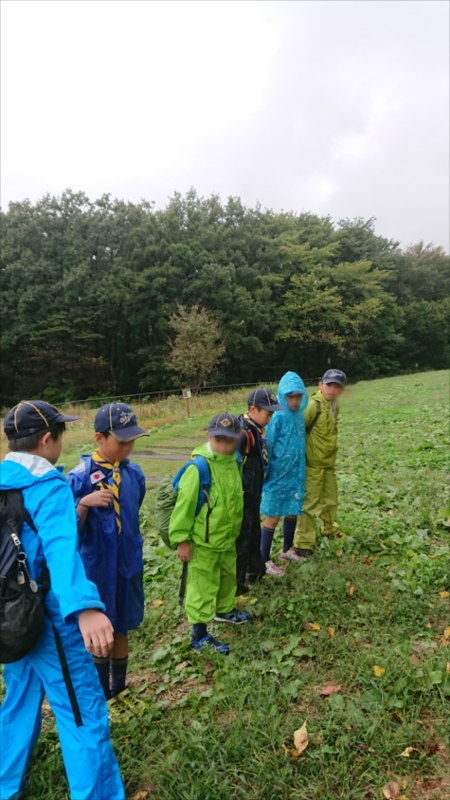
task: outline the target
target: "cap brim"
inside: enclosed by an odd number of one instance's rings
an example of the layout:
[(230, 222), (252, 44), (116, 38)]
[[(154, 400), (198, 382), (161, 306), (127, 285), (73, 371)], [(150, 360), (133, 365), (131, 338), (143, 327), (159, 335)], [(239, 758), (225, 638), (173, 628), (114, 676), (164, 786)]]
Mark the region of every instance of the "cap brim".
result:
[(267, 411), (274, 412), (279, 410), (283, 410), (285, 407), (280, 404), (276, 403), (277, 404), (268, 404), (260, 405), (259, 407)]
[(219, 430), (216, 428), (207, 431), (210, 437), (223, 437), (232, 439), (236, 440), (240, 438), (241, 434), (241, 431), (235, 431), (223, 429)]
[(138, 426), (131, 426), (126, 428), (122, 428), (118, 430), (111, 430), (111, 432), (115, 437), (121, 441), (125, 442), (130, 441), (143, 436), (151, 435)]
[(81, 419), (81, 417), (80, 416), (66, 415), (62, 415), (62, 414), (58, 417), (57, 422), (65, 422), (63, 423), (75, 421)]
[(326, 385), (333, 383), (340, 384), (338, 385), (345, 386), (345, 381), (339, 380), (335, 378), (332, 379), (328, 380), (323, 380), (322, 378), (322, 383), (324, 383)]

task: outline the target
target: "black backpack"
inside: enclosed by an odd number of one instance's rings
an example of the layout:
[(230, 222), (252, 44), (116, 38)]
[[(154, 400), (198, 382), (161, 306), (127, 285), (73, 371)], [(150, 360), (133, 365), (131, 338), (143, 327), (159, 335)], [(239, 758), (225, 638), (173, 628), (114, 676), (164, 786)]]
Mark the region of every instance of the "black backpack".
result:
[[(0, 663), (6, 664), (17, 661), (23, 657), (34, 647), (43, 631), (45, 610), (44, 603), (46, 589), (40, 589), (28, 572), (26, 556), (21, 543), (21, 534), (24, 520), (37, 535), (37, 530), (29, 513), (24, 506), (22, 492), (18, 490), (0, 491)], [(43, 573), (47, 572), (45, 565)]]

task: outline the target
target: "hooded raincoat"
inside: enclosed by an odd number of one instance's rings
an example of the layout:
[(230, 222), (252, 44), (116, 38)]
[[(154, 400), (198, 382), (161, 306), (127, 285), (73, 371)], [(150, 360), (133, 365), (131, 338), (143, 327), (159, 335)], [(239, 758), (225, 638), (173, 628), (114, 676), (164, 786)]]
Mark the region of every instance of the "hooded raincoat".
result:
[[(281, 411), (275, 412), (267, 427), (266, 437), (269, 463), (263, 488), (261, 507), (261, 513), (267, 516), (295, 516), (301, 514), (304, 493), (305, 473), (305, 426), (303, 412), (308, 403), (307, 390), (302, 380), (295, 372), (289, 371), (281, 378), (277, 394), (278, 403), (286, 407)], [(290, 410), (286, 400), (286, 395), (292, 393), (303, 393), (299, 411)]]
[[(79, 536), (79, 550), (88, 578), (95, 583), (115, 631), (125, 634), (130, 630), (136, 629), (142, 623), (144, 606), (142, 546), (143, 542), (139, 527), (139, 509), (145, 495), (145, 477), (140, 467), (126, 459), (120, 465), (120, 518), (122, 529), (119, 536), (114, 507), (93, 507), (89, 509), (85, 525)], [(90, 455), (83, 455), (79, 464), (68, 474), (68, 481), (75, 498), (75, 506), (85, 496), (95, 490), (95, 473), (103, 474)], [(106, 482), (112, 485), (112, 472), (108, 471)]]
[(185, 605), (189, 623), (209, 623), (217, 613), (228, 613), (235, 606), (236, 584), (236, 540), (240, 531), (243, 514), (243, 495), (241, 469), (235, 454), (226, 456), (215, 453), (208, 443), (195, 449), (191, 456), (201, 455), (207, 460), (211, 478), (209, 501), (204, 503), (198, 515), (195, 515), (200, 485), (199, 470), (194, 466), (188, 467), (180, 480), (176, 504), (170, 520), (169, 535), (172, 547), (188, 540), (192, 550), (192, 558), (188, 565)]
[[(40, 732), (42, 703), (45, 694), (56, 717), (63, 756), (72, 798), (76, 800), (124, 800), (125, 796), (117, 763), (110, 741), (107, 707), (92, 656), (86, 651), (77, 622), (79, 613), (87, 609), (105, 610), (95, 585), (87, 579), (77, 548), (77, 527), (72, 494), (64, 476), (44, 458), (26, 453), (10, 453), (0, 466), (0, 490), (22, 489), (25, 506), (37, 527), (37, 535), (24, 523), (21, 538), (31, 576), (37, 583), (45, 560), (50, 574), (51, 587), (45, 598), (46, 615), (44, 631), (35, 647), (20, 661), (5, 665), (3, 674), (6, 686), (6, 696), (0, 711), (1, 758), (0, 763), (0, 799), (15, 798), (23, 787), (28, 762)], [(57, 650), (53, 625), (57, 629), (62, 644), (81, 721), (76, 721)]]

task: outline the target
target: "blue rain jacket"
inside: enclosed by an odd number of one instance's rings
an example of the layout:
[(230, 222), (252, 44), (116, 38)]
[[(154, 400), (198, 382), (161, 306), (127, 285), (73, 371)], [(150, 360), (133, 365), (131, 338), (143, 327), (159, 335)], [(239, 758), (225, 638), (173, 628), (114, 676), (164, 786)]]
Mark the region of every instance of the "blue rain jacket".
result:
[[(97, 586), (100, 596), (106, 607), (106, 612), (116, 632), (126, 633), (137, 628), (142, 621), (144, 610), (142, 539), (139, 527), (139, 510), (145, 495), (145, 477), (140, 467), (126, 459), (120, 465), (121, 484), (119, 497), (122, 532), (118, 534), (114, 507), (89, 509), (84, 529), (79, 531), (79, 549), (87, 575)], [(91, 477), (99, 468), (90, 455), (83, 455), (79, 464), (68, 474), (68, 481), (75, 498), (75, 506), (85, 496), (96, 489)], [(112, 471), (106, 474), (103, 468), (107, 484), (112, 485)]]
[[(269, 462), (264, 483), (260, 510), (262, 514), (269, 516), (301, 515), (304, 492), (306, 465), (305, 455), (306, 443), (304, 416), (303, 412), (308, 403), (307, 390), (302, 380), (295, 372), (289, 371), (280, 380), (277, 394), (278, 402), (286, 408), (275, 412), (266, 429), (266, 438)], [(285, 395), (294, 392), (301, 392), (303, 395), (299, 410), (294, 412), (289, 408)]]
[[(107, 707), (92, 656), (86, 651), (77, 622), (79, 613), (87, 609), (105, 609), (95, 585), (87, 579), (77, 547), (77, 528), (72, 494), (64, 476), (44, 458), (26, 453), (10, 453), (0, 465), (0, 490), (22, 489), (24, 502), (38, 530), (37, 535), (24, 523), (21, 537), (31, 577), (38, 582), (45, 557), (50, 574), (51, 587), (45, 599), (47, 613), (43, 632), (36, 645), (23, 659), (4, 666), (3, 675), (6, 687), (6, 695), (0, 711), (1, 758), (0, 763), (0, 799), (5, 800), (18, 796), (25, 786), (25, 776), (31, 753), (40, 733), (42, 704), (45, 694), (56, 715), (63, 756), (72, 800), (102, 800), (106, 796), (112, 800), (126, 800), (116, 759), (110, 741)], [(56, 646), (52, 623), (59, 632), (82, 722), (81, 726), (76, 725)]]

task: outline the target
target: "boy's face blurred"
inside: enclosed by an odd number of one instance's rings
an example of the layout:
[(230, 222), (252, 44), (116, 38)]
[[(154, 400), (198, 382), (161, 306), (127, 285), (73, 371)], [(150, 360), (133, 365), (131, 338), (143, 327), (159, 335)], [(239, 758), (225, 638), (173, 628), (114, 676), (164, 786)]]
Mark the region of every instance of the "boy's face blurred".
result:
[(345, 387), (338, 383), (324, 383), (320, 380), (319, 387), (323, 396), (329, 401), (333, 401), (337, 399), (343, 392)]
[(209, 440), (212, 450), (217, 453), (221, 455), (230, 455), (234, 453), (236, 449), (237, 440), (233, 439), (229, 437), (221, 436), (215, 436), (213, 437), (208, 435)]
[(253, 421), (258, 425), (264, 428), (269, 422), (272, 417), (273, 412), (251, 405), (249, 408), (249, 414)]
[(299, 409), (301, 402), (303, 396), (302, 393), (294, 393), (296, 394), (286, 395), (285, 398), (287, 403), (290, 409), (296, 411)]
[(95, 433), (95, 437), (101, 457), (111, 462), (121, 462), (128, 458), (134, 448), (135, 440), (125, 442), (118, 439), (112, 434), (107, 437), (100, 433)]
[(62, 432), (55, 441), (52, 437), (50, 433), (47, 433), (42, 436), (36, 449), (33, 453), (38, 455), (44, 458), (54, 465), (57, 463), (62, 451), (63, 437)]

